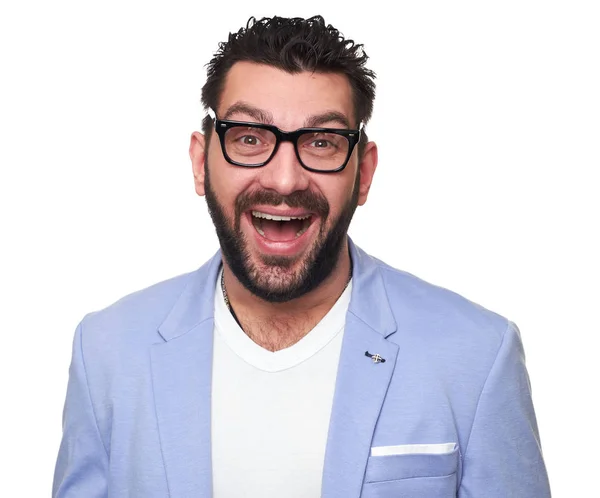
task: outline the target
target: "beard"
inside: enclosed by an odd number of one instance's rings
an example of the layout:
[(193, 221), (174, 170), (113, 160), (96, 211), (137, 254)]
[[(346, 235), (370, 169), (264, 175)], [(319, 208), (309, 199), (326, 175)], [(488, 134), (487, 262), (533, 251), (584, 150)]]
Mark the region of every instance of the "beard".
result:
[[(209, 212), (216, 230), (223, 256), (235, 277), (249, 291), (264, 301), (275, 303), (282, 303), (298, 298), (315, 289), (332, 274), (338, 263), (350, 223), (358, 204), (360, 169), (356, 177), (352, 194), (337, 218), (333, 221), (329, 230), (325, 229), (330, 212), (329, 203), (323, 195), (308, 191), (297, 191), (285, 196), (271, 190), (254, 191), (241, 193), (236, 199), (234, 221), (230, 222), (211, 185), (208, 164), (205, 160), (205, 196)], [(252, 261), (247, 241), (241, 229), (241, 218), (252, 205), (271, 205), (276, 206), (283, 203), (292, 208), (300, 207), (319, 215), (321, 225), (315, 242), (302, 261), (298, 270), (293, 273), (293, 268), (296, 258), (287, 256), (261, 255), (259, 265)]]

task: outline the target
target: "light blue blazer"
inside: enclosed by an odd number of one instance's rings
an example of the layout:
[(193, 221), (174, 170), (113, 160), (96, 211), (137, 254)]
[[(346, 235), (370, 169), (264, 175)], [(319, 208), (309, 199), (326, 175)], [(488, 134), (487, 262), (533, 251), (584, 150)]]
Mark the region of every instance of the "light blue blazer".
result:
[[(512, 498), (545, 498), (550, 496), (519, 333), (515, 324), (449, 291), (424, 282), (411, 275), (391, 268), (349, 243), (354, 264), (352, 297), (347, 317), (326, 450), (322, 487), (322, 498)], [(54, 475), (53, 496), (57, 498), (198, 498), (211, 496), (211, 450), (210, 415), (214, 290), (221, 257), (219, 252), (201, 268), (129, 295), (103, 310), (85, 315), (75, 333), (63, 422), (63, 435)], [(365, 355), (367, 351), (386, 359), (377, 363)]]

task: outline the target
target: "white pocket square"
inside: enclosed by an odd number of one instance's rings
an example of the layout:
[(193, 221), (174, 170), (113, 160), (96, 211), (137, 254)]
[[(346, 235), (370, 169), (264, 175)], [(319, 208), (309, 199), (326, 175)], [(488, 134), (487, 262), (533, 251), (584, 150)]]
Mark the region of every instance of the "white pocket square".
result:
[(407, 444), (391, 446), (377, 446), (371, 448), (371, 456), (409, 455), (414, 454), (440, 455), (452, 453), (456, 448), (457, 444), (453, 442), (449, 443), (423, 444)]

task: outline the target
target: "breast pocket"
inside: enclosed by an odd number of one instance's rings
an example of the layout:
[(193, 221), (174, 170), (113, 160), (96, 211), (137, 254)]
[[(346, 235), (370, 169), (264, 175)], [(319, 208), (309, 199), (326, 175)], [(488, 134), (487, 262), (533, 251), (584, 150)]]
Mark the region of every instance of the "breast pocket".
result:
[(458, 460), (459, 456), (458, 446), (451, 451), (441, 454), (414, 453), (396, 454), (387, 454), (380, 456), (369, 456), (364, 483), (361, 498), (456, 498)]

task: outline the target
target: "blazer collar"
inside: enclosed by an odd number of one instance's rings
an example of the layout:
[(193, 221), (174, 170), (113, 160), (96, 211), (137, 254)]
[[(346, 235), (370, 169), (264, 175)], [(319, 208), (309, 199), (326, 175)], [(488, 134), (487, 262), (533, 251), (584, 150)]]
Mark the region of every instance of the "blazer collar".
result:
[(383, 276), (379, 261), (366, 253), (354, 244), (352, 240), (348, 237), (350, 252), (353, 264), (353, 284), (351, 300), (349, 307), (349, 311), (374, 331), (387, 337), (396, 331), (397, 325), (392, 312), (384, 283)]
[(188, 282), (179, 298), (163, 322), (157, 330), (166, 342), (178, 337), (193, 329), (197, 324), (214, 317), (214, 292), (217, 275), (222, 261), (221, 252), (219, 251), (201, 267), (189, 275)]

